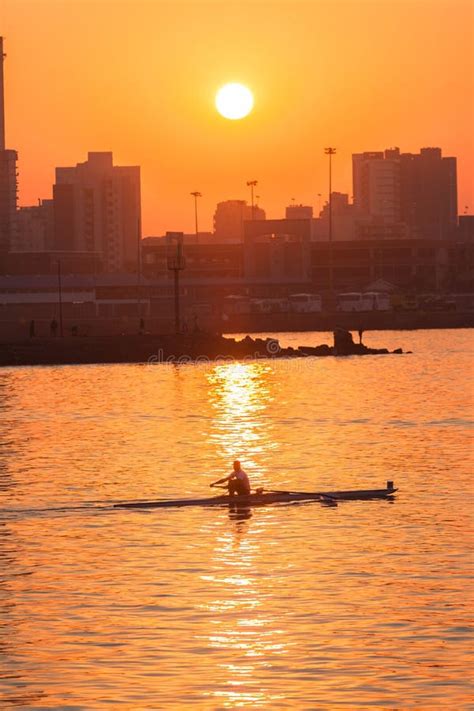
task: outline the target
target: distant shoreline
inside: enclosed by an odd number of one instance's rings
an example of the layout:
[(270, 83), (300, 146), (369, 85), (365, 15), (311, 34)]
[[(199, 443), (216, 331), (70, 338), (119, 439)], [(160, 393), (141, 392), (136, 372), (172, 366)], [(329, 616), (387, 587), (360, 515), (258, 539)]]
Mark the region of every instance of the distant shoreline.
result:
[[(244, 314), (228, 319), (225, 323), (225, 336), (202, 332), (177, 335), (148, 332), (141, 334), (126, 332), (114, 335), (70, 335), (70, 322), (64, 324), (64, 337), (16, 337), (0, 336), (0, 367), (16, 366), (121, 363), (136, 363), (147, 364), (168, 363), (207, 362), (222, 359), (237, 359), (301, 357), (305, 355), (327, 356), (336, 354), (331, 351), (332, 340), (321, 351), (312, 353), (290, 348), (268, 349), (266, 341), (247, 336), (246, 342), (235, 342), (231, 334), (273, 334), (278, 340), (278, 334), (286, 332), (330, 332), (338, 327), (356, 334), (358, 330), (369, 331), (396, 331), (473, 328), (474, 324), (474, 313), (448, 312), (444, 313), (372, 312), (366, 313)], [(153, 319), (145, 324), (153, 331)], [(302, 336), (300, 347), (306, 346)], [(353, 355), (364, 355), (369, 353), (361, 352)], [(133, 328), (133, 322), (129, 322), (129, 329)], [(378, 352), (388, 352), (383, 348)]]
[[(102, 364), (133, 363), (145, 365), (197, 363), (204, 363), (226, 360), (292, 358), (339, 356), (356, 356), (390, 354), (387, 348), (373, 349), (358, 345), (357, 335), (347, 352), (333, 349), (333, 338), (324, 339), (330, 343), (308, 346), (303, 336), (297, 347), (281, 346), (278, 342), (279, 333), (291, 329), (269, 330), (267, 321), (252, 331), (247, 327), (244, 332), (235, 327), (232, 334), (257, 332), (274, 334), (274, 338), (253, 338), (249, 335), (237, 341), (231, 334), (225, 336), (201, 333), (176, 335), (132, 334), (93, 336), (66, 336), (62, 338), (42, 338), (34, 337), (20, 340), (0, 341), (0, 367), (46, 365)], [(317, 331), (318, 328), (306, 329), (298, 327), (292, 331)], [(391, 354), (404, 352), (400, 347)], [(346, 330), (353, 332), (359, 330), (353, 327)], [(458, 328), (470, 327), (460, 323)], [(364, 324), (364, 330), (372, 330)], [(344, 330), (344, 324), (338, 323)], [(393, 328), (389, 330), (404, 330)], [(333, 330), (328, 328), (320, 330)]]

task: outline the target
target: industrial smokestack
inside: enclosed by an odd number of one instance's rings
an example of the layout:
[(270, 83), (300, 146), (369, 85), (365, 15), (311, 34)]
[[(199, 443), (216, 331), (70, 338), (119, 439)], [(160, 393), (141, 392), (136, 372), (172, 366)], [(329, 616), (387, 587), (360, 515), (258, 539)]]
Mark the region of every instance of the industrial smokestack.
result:
[(4, 58), (6, 56), (3, 51), (3, 37), (0, 37), (0, 151), (5, 151), (5, 118), (4, 95), (4, 74), (3, 70)]

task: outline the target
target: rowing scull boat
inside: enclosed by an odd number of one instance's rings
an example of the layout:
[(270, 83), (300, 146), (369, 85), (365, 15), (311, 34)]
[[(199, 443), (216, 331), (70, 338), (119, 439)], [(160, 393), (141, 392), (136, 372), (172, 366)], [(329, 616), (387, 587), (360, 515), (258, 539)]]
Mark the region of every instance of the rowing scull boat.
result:
[(196, 499), (184, 499), (129, 502), (116, 503), (113, 507), (130, 509), (139, 508), (159, 508), (201, 506), (222, 506), (226, 505), (247, 507), (248, 506), (259, 506), (268, 504), (290, 502), (318, 501), (322, 503), (330, 503), (339, 501), (352, 500), (389, 499), (398, 490), (394, 488), (393, 482), (387, 482), (386, 488), (382, 489), (323, 492), (263, 491), (244, 496), (233, 496), (225, 495)]

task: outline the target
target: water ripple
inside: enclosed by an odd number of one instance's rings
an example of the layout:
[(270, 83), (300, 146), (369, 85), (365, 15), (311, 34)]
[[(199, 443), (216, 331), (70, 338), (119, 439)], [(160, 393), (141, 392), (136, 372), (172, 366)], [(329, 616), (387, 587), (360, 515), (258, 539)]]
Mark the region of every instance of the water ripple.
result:
[[(467, 442), (473, 399), (466, 380), (471, 371), (470, 332), (366, 333), (367, 345), (411, 349), (409, 358), (315, 359), (147, 368), (133, 365), (4, 369), (0, 374), (0, 703), (3, 708), (54, 709), (180, 709), (192, 706), (203, 709), (466, 708), (470, 706), (472, 571), (468, 533), (472, 527), (472, 454)], [(118, 500), (209, 495), (208, 483), (229, 471), (233, 458), (241, 458), (255, 485), (302, 490), (382, 486), (388, 478), (401, 488), (395, 502), (347, 502), (330, 509), (317, 504), (277, 506), (234, 511), (225, 508), (125, 511), (110, 506)], [(283, 345), (320, 343), (322, 334), (282, 334)]]

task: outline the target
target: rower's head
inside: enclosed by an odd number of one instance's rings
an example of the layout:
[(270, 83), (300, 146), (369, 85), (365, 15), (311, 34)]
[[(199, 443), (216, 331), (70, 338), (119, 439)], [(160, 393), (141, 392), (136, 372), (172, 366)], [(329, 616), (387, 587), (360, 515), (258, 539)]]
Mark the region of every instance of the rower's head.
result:
[(240, 461), (236, 460), (233, 463), (233, 468), (235, 472), (240, 471), (241, 468)]

